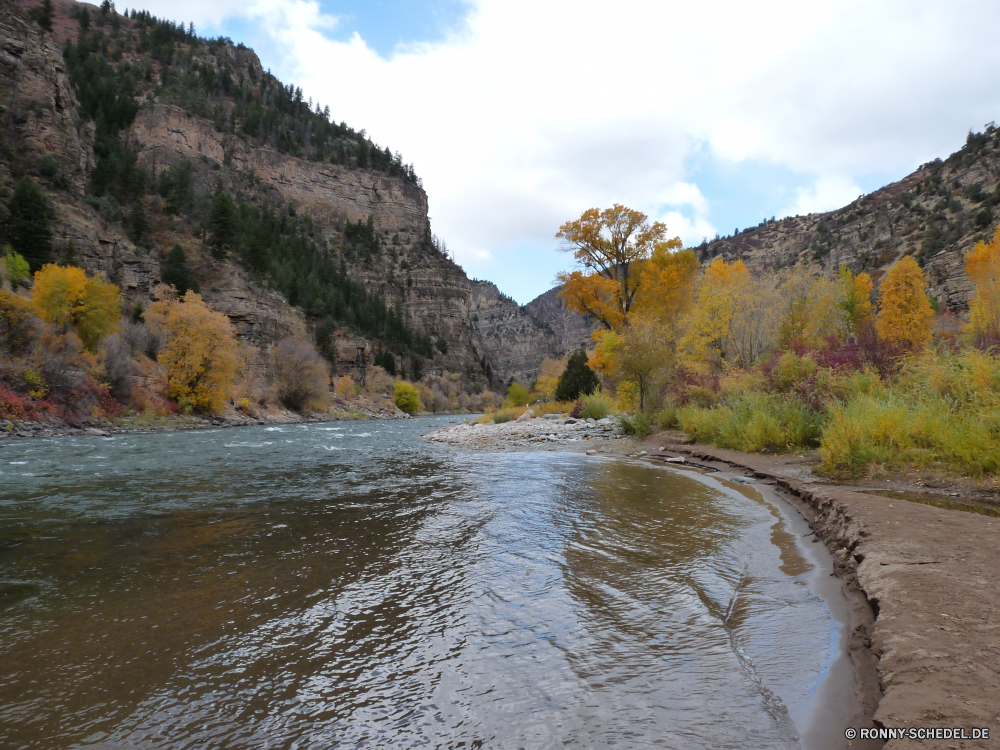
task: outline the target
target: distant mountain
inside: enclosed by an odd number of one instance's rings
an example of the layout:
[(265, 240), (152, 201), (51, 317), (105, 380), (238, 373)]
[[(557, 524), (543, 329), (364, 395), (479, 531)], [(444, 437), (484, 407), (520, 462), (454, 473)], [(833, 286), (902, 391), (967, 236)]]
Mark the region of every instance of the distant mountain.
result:
[(524, 309), (536, 320), (551, 329), (556, 338), (558, 350), (563, 353), (572, 351), (581, 347), (585, 348), (591, 346), (591, 335), (598, 325), (592, 318), (567, 310), (559, 296), (560, 287), (554, 287), (525, 305)]

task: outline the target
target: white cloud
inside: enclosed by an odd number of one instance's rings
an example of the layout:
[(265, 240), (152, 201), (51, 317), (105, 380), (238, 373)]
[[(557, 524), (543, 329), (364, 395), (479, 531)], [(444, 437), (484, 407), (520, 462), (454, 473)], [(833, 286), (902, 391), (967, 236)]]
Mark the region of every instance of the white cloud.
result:
[(942, 3), (931, 0), (833, 0), (811, 3), (787, 0), (621, 1), (613, 5), (595, 1), (476, 0), (465, 24), (440, 43), (399, 46), (389, 60), (376, 54), (358, 36), (339, 42), (325, 35), (337, 21), (310, 0), (259, 0), (241, 8), (235, 2), (201, 3), (152, 0), (171, 16), (212, 19), (237, 15), (257, 21), (284, 56), (263, 63), (331, 108), (335, 117), (367, 131), (379, 143), (401, 151), (424, 179), (435, 229), (473, 274), (484, 270), (487, 252), (503, 262), (503, 249), (528, 243), (552, 249), (557, 226), (587, 208), (619, 202), (667, 219), (673, 232), (692, 242), (712, 234), (711, 195), (694, 194), (684, 165), (691, 155), (706, 148), (715, 159), (756, 160), (803, 175), (791, 212), (824, 210), (857, 197), (859, 180), (866, 174), (904, 174), (918, 164), (958, 147), (967, 129), (995, 119), (1000, 98), (1000, 48), (981, 35), (1000, 21), (1000, 6), (991, 0)]
[(864, 192), (853, 180), (841, 176), (819, 177), (811, 186), (796, 188), (796, 199), (794, 203), (778, 214), (780, 217), (824, 212), (841, 207), (858, 198)]

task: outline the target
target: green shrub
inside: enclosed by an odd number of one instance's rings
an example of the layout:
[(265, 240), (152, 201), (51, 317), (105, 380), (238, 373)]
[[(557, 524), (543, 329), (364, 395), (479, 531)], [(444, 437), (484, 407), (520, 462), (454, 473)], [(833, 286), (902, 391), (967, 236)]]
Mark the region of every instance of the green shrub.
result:
[(397, 407), (408, 414), (414, 414), (420, 410), (420, 401), (418, 391), (411, 383), (401, 380), (395, 382), (394, 389), (394, 402)]
[(873, 465), (889, 466), (907, 464), (923, 466), (936, 465), (979, 476), (999, 471), (1000, 462), (1000, 408), (983, 409), (980, 404), (960, 402), (951, 397), (929, 396), (914, 398), (908, 393), (891, 393), (884, 397), (860, 396), (832, 409), (823, 434), (820, 450), (824, 470), (836, 474), (860, 476)]
[(678, 428), (677, 413), (677, 409), (670, 405), (666, 405), (653, 414), (653, 423), (662, 430), (669, 430)]
[(676, 411), (676, 419), (680, 428), (700, 441), (723, 447), (748, 452), (757, 452), (765, 449), (778, 451), (818, 445), (822, 427), (821, 416), (796, 399), (760, 393), (751, 393), (707, 409), (690, 405)]
[(601, 390), (597, 390), (592, 394), (581, 399), (582, 405), (580, 410), (579, 417), (583, 419), (592, 418), (596, 420), (602, 419), (613, 413), (615, 406), (615, 399)]
[(509, 385), (507, 391), (507, 396), (505, 400), (505, 406), (518, 407), (527, 405), (530, 401), (531, 395), (528, 388), (520, 383), (514, 382)]
[(18, 253), (13, 251), (10, 245), (6, 245), (3, 249), (5, 254), (0, 260), (3, 264), (6, 275), (12, 287), (16, 290), (21, 280), (28, 278), (30, 274), (30, 268), (28, 262)]
[(617, 417), (618, 421), (619, 427), (624, 434), (639, 437), (647, 436), (650, 432), (654, 419), (652, 414), (648, 412), (642, 412), (635, 415), (622, 414)]
[(696, 407), (707, 408), (715, 404), (718, 400), (716, 395), (710, 390), (700, 386), (692, 385), (685, 391), (685, 398), (688, 404)]
[(510, 413), (509, 411), (502, 410), (493, 414), (492, 421), (496, 424), (501, 424), (513, 421), (514, 417)]
[(51, 154), (44, 154), (39, 161), (39, 172), (46, 177), (51, 178), (58, 174), (59, 170), (59, 164)]
[(788, 351), (779, 358), (773, 373), (775, 383), (779, 390), (786, 391), (811, 377), (816, 373), (817, 365), (810, 355), (799, 358), (793, 351)]

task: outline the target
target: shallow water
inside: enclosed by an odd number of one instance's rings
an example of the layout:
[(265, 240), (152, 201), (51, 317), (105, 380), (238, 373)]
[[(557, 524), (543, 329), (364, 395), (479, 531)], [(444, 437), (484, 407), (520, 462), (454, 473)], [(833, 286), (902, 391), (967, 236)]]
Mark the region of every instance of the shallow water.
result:
[(785, 515), (760, 493), (688, 471), (559, 453), (470, 453), (424, 442), (417, 434), (446, 419), (425, 419), (9, 442), (0, 448), (0, 746), (12, 748), (113, 747), (187, 748), (468, 747), (795, 747), (816, 706), (817, 690), (838, 652), (840, 626), (808, 584), (819, 573)]

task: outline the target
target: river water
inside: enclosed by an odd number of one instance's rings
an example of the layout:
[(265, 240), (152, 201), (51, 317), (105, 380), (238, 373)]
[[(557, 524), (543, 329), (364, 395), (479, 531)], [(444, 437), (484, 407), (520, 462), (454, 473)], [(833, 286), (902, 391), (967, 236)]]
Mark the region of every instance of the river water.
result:
[(315, 748), (798, 747), (823, 705), (847, 699), (830, 688), (843, 632), (824, 562), (799, 518), (765, 492), (694, 471), (563, 453), (476, 453), (426, 443), (418, 434), (450, 419), (432, 418), (395, 422), (355, 422), (91, 438), (8, 441), (0, 447), (0, 748)]

